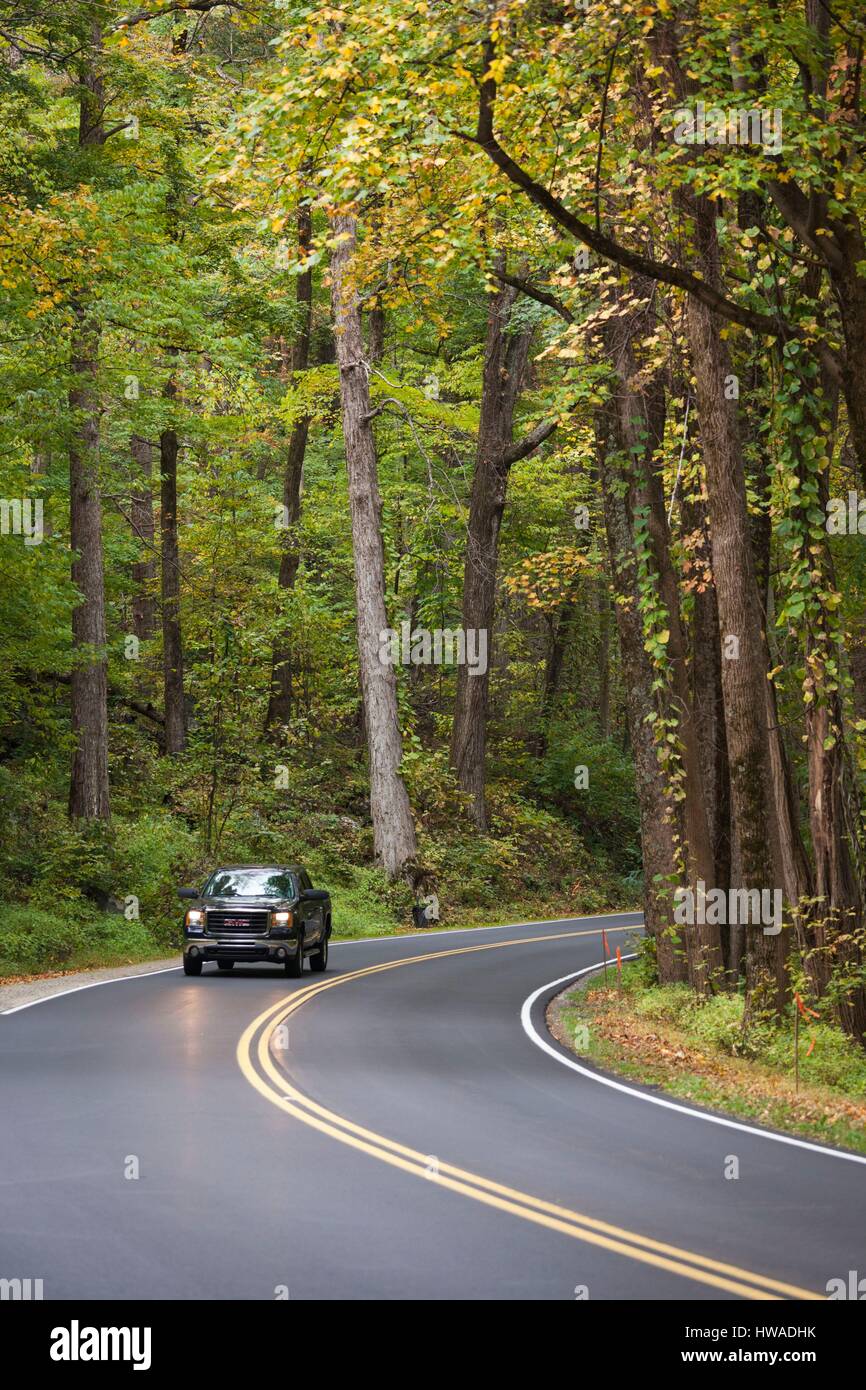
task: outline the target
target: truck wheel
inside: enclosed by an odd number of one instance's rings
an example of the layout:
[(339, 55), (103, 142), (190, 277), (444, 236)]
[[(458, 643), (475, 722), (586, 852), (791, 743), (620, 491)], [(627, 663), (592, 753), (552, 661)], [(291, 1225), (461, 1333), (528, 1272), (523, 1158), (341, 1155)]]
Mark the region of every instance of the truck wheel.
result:
[(320, 973), (327, 969), (328, 955), (328, 936), (326, 935), (323, 939), (319, 948), (310, 955), (310, 968), (312, 972)]
[(303, 971), (303, 964), (304, 960), (303, 949), (303, 936), (299, 936), (298, 949), (295, 956), (287, 958), (285, 965), (285, 974), (291, 978), (301, 978)]
[(183, 960), (183, 968), (185, 976), (200, 976), (202, 972), (202, 962), (200, 958), (192, 958), (188, 955), (184, 955)]
[(231, 960), (227, 960), (219, 959), (217, 963), (220, 971), (230, 971), (233, 969), (235, 962)]

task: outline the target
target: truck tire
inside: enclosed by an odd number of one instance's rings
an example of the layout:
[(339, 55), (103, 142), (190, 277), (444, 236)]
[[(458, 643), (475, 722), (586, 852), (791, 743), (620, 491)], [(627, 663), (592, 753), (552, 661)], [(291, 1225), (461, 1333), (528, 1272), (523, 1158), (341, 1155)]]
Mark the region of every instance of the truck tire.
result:
[(185, 976), (200, 976), (202, 972), (202, 960), (199, 958), (192, 958), (188, 955), (184, 955), (183, 960), (183, 968)]
[(287, 958), (285, 965), (285, 974), (291, 978), (301, 978), (303, 971), (303, 964), (304, 960), (303, 949), (303, 937), (301, 934), (298, 941), (298, 949), (295, 956)]
[(318, 949), (310, 955), (310, 970), (317, 973), (323, 972), (327, 969), (328, 957), (328, 949), (329, 931), (327, 931)]

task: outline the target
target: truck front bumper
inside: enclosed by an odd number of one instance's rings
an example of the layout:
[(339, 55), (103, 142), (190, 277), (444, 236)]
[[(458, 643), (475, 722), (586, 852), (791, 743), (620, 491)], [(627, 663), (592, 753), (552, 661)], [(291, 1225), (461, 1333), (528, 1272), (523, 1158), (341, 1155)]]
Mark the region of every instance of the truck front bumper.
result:
[(296, 956), (298, 949), (297, 937), (278, 938), (260, 937), (237, 939), (216, 938), (212, 936), (196, 935), (184, 939), (183, 955), (207, 961), (230, 960), (237, 962), (248, 961), (264, 961), (279, 965)]

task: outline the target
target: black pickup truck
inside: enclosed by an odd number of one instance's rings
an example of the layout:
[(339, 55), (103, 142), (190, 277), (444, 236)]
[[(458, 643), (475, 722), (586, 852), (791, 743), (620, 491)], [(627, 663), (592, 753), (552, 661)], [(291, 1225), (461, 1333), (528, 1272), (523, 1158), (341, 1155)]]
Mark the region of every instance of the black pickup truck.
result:
[(289, 977), (301, 977), (305, 957), (309, 959), (311, 970), (321, 972), (327, 968), (329, 939), (331, 932), (331, 900), (327, 891), (315, 889), (302, 866), (236, 865), (215, 869), (201, 890), (186, 888), (178, 890), (180, 898), (191, 901), (184, 914), (183, 969), (187, 976), (199, 976), (206, 961), (215, 961), (220, 970), (230, 971), (237, 961), (265, 962), (283, 966)]

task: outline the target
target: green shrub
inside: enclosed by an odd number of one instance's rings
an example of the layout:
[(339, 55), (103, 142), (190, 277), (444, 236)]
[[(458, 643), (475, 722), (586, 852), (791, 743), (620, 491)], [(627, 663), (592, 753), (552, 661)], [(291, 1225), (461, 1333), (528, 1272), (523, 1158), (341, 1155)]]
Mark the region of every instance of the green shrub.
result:
[[(721, 994), (702, 1000), (685, 984), (644, 989), (638, 982), (637, 970), (627, 966), (631, 983), (636, 986), (635, 1009), (641, 1017), (671, 1023), (703, 1047), (761, 1062), (774, 1071), (790, 1075), (794, 1074), (794, 1004), (790, 1005), (786, 1016), (780, 1024), (757, 1022), (744, 1031), (744, 997), (740, 994)], [(805, 1082), (837, 1088), (854, 1097), (866, 1096), (866, 1054), (836, 1026), (822, 1020), (810, 1020), (801, 1030), (800, 1075)], [(814, 1047), (807, 1057), (807, 1052), (814, 1038)]]
[(153, 950), (153, 941), (140, 921), (127, 921), (122, 913), (103, 913), (89, 917), (76, 916), (66, 907), (52, 912), (30, 906), (5, 906), (0, 911), (0, 973), (8, 974), (49, 971), (77, 962), (86, 963), (92, 959), (143, 958)]
[(0, 909), (0, 958), (6, 973), (47, 969), (65, 964), (83, 944), (85, 937), (84, 924), (64, 916), (62, 912), (53, 913), (29, 907), (14, 906)]
[(197, 838), (178, 817), (153, 812), (134, 820), (116, 822), (111, 867), (112, 893), (122, 900), (131, 895), (138, 897), (140, 918), (156, 941), (166, 945), (176, 935), (180, 912), (176, 891), (188, 878), (188, 866), (195, 864), (198, 851)]
[[(614, 857), (621, 873), (639, 871), (641, 866), (639, 819), (632, 762), (617, 742), (600, 734), (592, 715), (582, 712), (567, 722), (555, 721), (549, 732), (546, 754), (535, 776), (535, 783), (538, 793), (574, 820), (584, 840), (589, 844), (602, 846)], [(588, 768), (588, 786), (582, 790), (573, 786), (576, 766)]]

